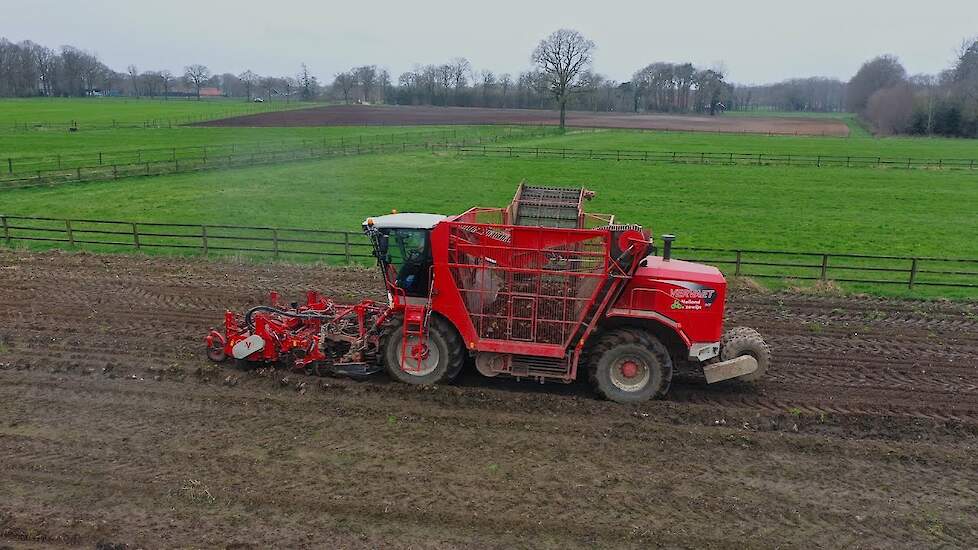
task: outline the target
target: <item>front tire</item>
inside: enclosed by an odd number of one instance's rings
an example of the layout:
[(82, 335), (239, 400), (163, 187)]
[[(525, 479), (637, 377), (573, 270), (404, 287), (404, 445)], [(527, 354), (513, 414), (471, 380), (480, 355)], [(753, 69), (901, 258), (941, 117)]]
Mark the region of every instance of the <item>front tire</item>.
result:
[(404, 345), (403, 330), (403, 321), (395, 324), (389, 329), (383, 343), (384, 364), (389, 376), (400, 382), (417, 385), (431, 385), (450, 382), (459, 374), (464, 363), (464, 347), (461, 339), (453, 327), (438, 317), (432, 316), (429, 321), (427, 338), (424, 344), (420, 346), (417, 337), (410, 337), (403, 352), (406, 361), (402, 365), (402, 349)]
[(670, 387), (673, 369), (672, 361), (667, 349), (656, 337), (640, 329), (622, 328), (602, 336), (589, 353), (590, 365), (589, 373), (591, 382), (597, 393), (606, 399), (620, 403), (635, 403), (663, 397)]

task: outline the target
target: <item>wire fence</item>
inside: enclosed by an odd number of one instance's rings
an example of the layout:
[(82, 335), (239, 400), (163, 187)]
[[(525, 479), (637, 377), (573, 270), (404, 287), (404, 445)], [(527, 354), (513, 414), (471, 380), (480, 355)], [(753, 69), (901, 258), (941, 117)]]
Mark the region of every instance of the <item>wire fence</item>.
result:
[(0, 188), (19, 187), (88, 181), (109, 180), (135, 176), (159, 175), (213, 169), (258, 165), (339, 156), (403, 152), (429, 149), (435, 146), (448, 147), (456, 143), (495, 143), (515, 138), (545, 137), (556, 133), (557, 129), (546, 127), (496, 127), (488, 129), (467, 131), (447, 130), (439, 132), (407, 133), (376, 136), (289, 140), (220, 145), (86, 153), (73, 156), (35, 157), (31, 159), (7, 159), (7, 171), (0, 170)]
[[(201, 224), (180, 224), (0, 215), (0, 243), (10, 247), (22, 244), (30, 247), (85, 249), (100, 252), (119, 252), (135, 250), (157, 250), (189, 254), (216, 255), (241, 255), (280, 259), (314, 258), (335, 263), (369, 263), (373, 257), (369, 240), (360, 232), (309, 229)], [(674, 257), (715, 265), (728, 275), (766, 279), (781, 279), (903, 286), (907, 288), (932, 287), (978, 289), (978, 259), (923, 257), (796, 251), (691, 247), (674, 247)]]
[(654, 163), (721, 165), (784, 166), (865, 168), (938, 169), (975, 170), (978, 166), (978, 159), (935, 159), (904, 157), (823, 155), (819, 154), (800, 155), (781, 153), (748, 153), (692, 151), (667, 151), (530, 147), (507, 147), (453, 144), (448, 146), (438, 145), (433, 150), (465, 156), (477, 156), (497, 158), (570, 159), (627, 161), (637, 161)]

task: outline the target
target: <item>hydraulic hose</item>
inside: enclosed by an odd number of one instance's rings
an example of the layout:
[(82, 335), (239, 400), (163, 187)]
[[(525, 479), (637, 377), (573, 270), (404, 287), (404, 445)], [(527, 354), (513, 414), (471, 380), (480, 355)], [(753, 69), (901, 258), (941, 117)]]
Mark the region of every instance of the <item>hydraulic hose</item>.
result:
[(331, 320), (334, 316), (312, 313), (302, 313), (289, 311), (269, 306), (257, 306), (248, 310), (245, 315), (245, 324), (250, 331), (254, 329), (252, 321), (253, 314), (262, 311), (293, 318), (306, 319)]

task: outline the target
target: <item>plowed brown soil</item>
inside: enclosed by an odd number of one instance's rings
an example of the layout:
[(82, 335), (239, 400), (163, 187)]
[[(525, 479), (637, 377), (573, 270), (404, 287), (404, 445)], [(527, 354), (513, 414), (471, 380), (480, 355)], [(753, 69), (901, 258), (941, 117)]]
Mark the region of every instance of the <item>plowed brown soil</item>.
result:
[(0, 251), (0, 547), (236, 547), (692, 547), (871, 548), (974, 547), (978, 541), (978, 309), (974, 304), (928, 303), (735, 290), (729, 312), (732, 323), (756, 326), (769, 340), (777, 356), (769, 377), (757, 387), (678, 382), (669, 400), (628, 407), (597, 400), (584, 384), (561, 386), (488, 380), (468, 371), (457, 385), (424, 389), (392, 383), (382, 376), (365, 383), (264, 370), (248, 372), (210, 365), (202, 355), (202, 336), (227, 307), (245, 308), (275, 288), (296, 299), (308, 288), (327, 290), (342, 299), (379, 295), (373, 272), (304, 266), (238, 264), (154, 257)]
[[(198, 125), (225, 127), (283, 127), (306, 126), (366, 125), (533, 124), (556, 125), (559, 121), (559, 112), (545, 110), (410, 106), (378, 106), (344, 105), (246, 115), (204, 122)], [(739, 117), (617, 113), (572, 111), (567, 113), (567, 125), (577, 127), (722, 132), (803, 135), (849, 136), (848, 126), (840, 120), (799, 117)]]

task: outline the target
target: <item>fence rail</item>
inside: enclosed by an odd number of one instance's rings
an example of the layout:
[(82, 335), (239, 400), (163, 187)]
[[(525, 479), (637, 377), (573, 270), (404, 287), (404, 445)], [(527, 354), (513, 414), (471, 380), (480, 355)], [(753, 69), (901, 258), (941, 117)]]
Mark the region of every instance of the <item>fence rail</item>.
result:
[(544, 147), (504, 147), (481, 145), (466, 145), (456, 144), (448, 146), (439, 145), (433, 149), (465, 156), (474, 156), (514, 158), (583, 159), (592, 160), (637, 161), (656, 163), (735, 165), (769, 165), (819, 167), (933, 169), (975, 170), (978, 166), (978, 159), (933, 159), (906, 157), (821, 155), (800, 155), (780, 153), (747, 153), (692, 151), (664, 151), (609, 149), (550, 148)]
[[(347, 231), (210, 224), (182, 224), (0, 215), (0, 243), (10, 247), (23, 243), (36, 247), (59, 248), (78, 248), (106, 252), (118, 252), (128, 250), (163, 250), (206, 255), (243, 254), (282, 259), (309, 257), (342, 263), (364, 263), (372, 257), (370, 243), (362, 233)], [(674, 247), (675, 257), (715, 265), (728, 275), (744, 277), (902, 286), (912, 289), (916, 287), (934, 287), (978, 289), (978, 259), (792, 251), (698, 247)]]

